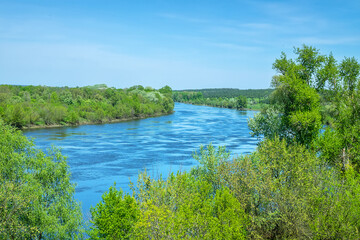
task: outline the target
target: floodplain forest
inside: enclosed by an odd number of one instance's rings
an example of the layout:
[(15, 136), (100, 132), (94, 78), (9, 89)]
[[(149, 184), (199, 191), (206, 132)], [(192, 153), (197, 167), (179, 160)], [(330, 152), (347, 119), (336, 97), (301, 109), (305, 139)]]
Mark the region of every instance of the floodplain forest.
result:
[(22, 86), (0, 85), (0, 116), (5, 122), (18, 128), (57, 125), (71, 125), (97, 123), (105, 123), (114, 121), (125, 120), (155, 116), (172, 113), (174, 106), (173, 101), (171, 97), (172, 91), (170, 87), (166, 86), (158, 90), (137, 85), (127, 89), (121, 89), (109, 88), (103, 84), (93, 86), (72, 88), (64, 87)]
[[(294, 49), (295, 59), (288, 58), (283, 52), (272, 66), (277, 72), (270, 83), (274, 89), (269, 98), (269, 103), (248, 122), (252, 135), (261, 138), (257, 151), (247, 155), (232, 157), (225, 147), (203, 146), (192, 155), (199, 163), (186, 173), (181, 171), (154, 179), (145, 171), (139, 174), (137, 181), (130, 184), (132, 191), (126, 194), (114, 184), (104, 193), (100, 202), (91, 209), (91, 223), (88, 229), (84, 227), (79, 206), (74, 197), (74, 187), (70, 180), (70, 172), (65, 159), (58, 150), (53, 149), (46, 154), (39, 150), (17, 130), (8, 124), (18, 126), (7, 119), (0, 120), (1, 189), (0, 194), (0, 237), (6, 239), (83, 239), (87, 236), (91, 239), (360, 239), (360, 229), (360, 65), (354, 57), (346, 57), (339, 62), (330, 54), (324, 55), (314, 47), (305, 45)], [(161, 94), (169, 96), (171, 113), (171, 90)], [(3, 111), (7, 106), (3, 97), (0, 101)]]
[(173, 100), (176, 102), (188, 103), (190, 104), (201, 105), (242, 110), (259, 110), (269, 104), (269, 97), (273, 90), (274, 89), (252, 89), (244, 90), (228, 88), (221, 88), (217, 89), (207, 89), (189, 90), (173, 91)]

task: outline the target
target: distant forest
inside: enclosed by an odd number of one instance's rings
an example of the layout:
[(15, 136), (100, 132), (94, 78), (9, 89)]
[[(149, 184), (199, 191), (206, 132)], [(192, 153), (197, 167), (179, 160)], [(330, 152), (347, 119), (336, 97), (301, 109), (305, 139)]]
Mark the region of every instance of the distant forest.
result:
[(269, 103), (269, 98), (270, 94), (275, 90), (271, 89), (253, 89), (243, 90), (231, 88), (217, 88), (213, 89), (206, 89), (173, 91), (173, 100), (176, 102), (188, 103), (192, 104), (226, 108), (243, 110), (246, 109), (250, 109), (259, 110)]
[(229, 98), (233, 98), (241, 96), (243, 96), (247, 98), (266, 98), (275, 90), (273, 89), (249, 89), (245, 90), (233, 88), (214, 88), (212, 89), (200, 89), (178, 90), (174, 90), (174, 92), (200, 92), (202, 93), (204, 98), (225, 98), (223, 97)]

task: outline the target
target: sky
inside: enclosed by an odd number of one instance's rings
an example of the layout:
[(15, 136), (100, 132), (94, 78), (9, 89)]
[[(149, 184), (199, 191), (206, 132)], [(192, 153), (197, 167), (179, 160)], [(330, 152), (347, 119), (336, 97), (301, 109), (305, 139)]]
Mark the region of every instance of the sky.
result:
[(136, 85), (150, 86), (157, 89), (167, 85), (175, 89), (224, 88), (255, 89), (270, 87), (271, 77), (276, 73), (272, 68), (272, 64), (282, 51), (293, 58), (293, 48), (305, 44), (318, 48), (323, 55), (332, 52), (338, 61), (345, 57), (354, 57), (359, 60), (360, 50), (360, 1), (332, 0), (273, 1), (241, 0), (75, 0), (0, 0), (0, 84), (63, 86), (75, 87), (104, 83), (111, 87), (124, 88)]

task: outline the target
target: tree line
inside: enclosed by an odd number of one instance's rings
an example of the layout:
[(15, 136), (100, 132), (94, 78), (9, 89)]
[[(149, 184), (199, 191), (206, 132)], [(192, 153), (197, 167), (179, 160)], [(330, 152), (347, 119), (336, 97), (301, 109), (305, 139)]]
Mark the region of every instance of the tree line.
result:
[(0, 85), (0, 116), (6, 123), (19, 128), (35, 126), (58, 125), (74, 125), (86, 123), (100, 123), (109, 122), (113, 120), (130, 119), (167, 114), (173, 112), (174, 104), (171, 97), (172, 91), (170, 87), (166, 86), (158, 90), (138, 85), (125, 89), (108, 88), (105, 84), (102, 85), (71, 88), (65, 87), (23, 86)]
[(215, 107), (219, 107), (226, 108), (243, 110), (243, 109), (247, 108), (247, 98), (243, 96), (234, 97), (230, 98), (224, 97), (223, 99), (222, 97), (216, 98), (204, 98), (203, 94), (200, 92), (194, 92), (188, 91), (184, 92), (180, 92), (176, 91), (178, 92), (173, 92), (172, 96), (174, 101), (177, 102), (187, 103), (199, 105), (205, 105)]
[(275, 90), (271, 89), (246, 89), (226, 88), (213, 88), (209, 89), (199, 89), (177, 90), (173, 91), (176, 92), (198, 92), (202, 93), (203, 97), (206, 98), (235, 98), (239, 96), (244, 96), (247, 98), (266, 98)]

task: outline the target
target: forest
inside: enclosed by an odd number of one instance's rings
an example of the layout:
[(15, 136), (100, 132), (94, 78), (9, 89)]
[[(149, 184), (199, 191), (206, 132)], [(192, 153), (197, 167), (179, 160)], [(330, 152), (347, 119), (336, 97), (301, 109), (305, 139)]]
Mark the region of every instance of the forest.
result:
[(198, 92), (202, 93), (203, 97), (206, 98), (235, 98), (239, 96), (243, 96), (247, 98), (266, 98), (270, 96), (270, 94), (275, 90), (271, 89), (247, 89), (225, 88), (212, 88), (210, 89), (198, 89), (178, 90), (174, 90), (174, 93), (179, 92)]
[(173, 100), (176, 102), (188, 103), (198, 105), (202, 105), (242, 110), (249, 109), (255, 110), (259, 110), (264, 107), (269, 103), (269, 97), (273, 90), (274, 89), (252, 89), (244, 90), (228, 88), (220, 88), (218, 89), (207, 89), (189, 90), (173, 91)]
[[(154, 179), (145, 171), (140, 173), (137, 181), (130, 184), (132, 191), (126, 194), (114, 184), (104, 193), (100, 202), (91, 209), (91, 225), (86, 231), (83, 225), (79, 205), (74, 199), (74, 187), (69, 181), (69, 169), (64, 158), (58, 150), (53, 149), (46, 153), (40, 151), (5, 119), (0, 121), (1, 186), (0, 197), (0, 237), (14, 239), (83, 239), (85, 231), (91, 239), (360, 239), (360, 233), (360, 69), (360, 65), (354, 57), (346, 57), (338, 62), (331, 53), (326, 55), (310, 45), (294, 48), (295, 59), (288, 58), (284, 52), (275, 60), (273, 67), (277, 73), (270, 82), (274, 90), (269, 97), (269, 104), (247, 122), (252, 134), (261, 140), (256, 151), (247, 155), (232, 157), (225, 147), (203, 146), (192, 156), (199, 163), (189, 171), (180, 171)], [(6, 85), (15, 98), (22, 95)], [(159, 92), (170, 97), (171, 93), (167, 87)], [(136, 88), (125, 92), (142, 91), (146, 90)], [(2, 107), (3, 113), (8, 108)]]
[(205, 105), (215, 107), (220, 107), (234, 109), (243, 110), (248, 107), (247, 106), (247, 98), (243, 96), (239, 96), (235, 98), (226, 98), (228, 97), (220, 98), (222, 97), (216, 98), (204, 98), (201, 92), (174, 92), (173, 95), (173, 100), (176, 102), (186, 103), (198, 105)]
[(0, 116), (6, 123), (18, 128), (35, 127), (87, 124), (94, 123), (102, 123), (155, 116), (172, 113), (174, 106), (173, 100), (171, 98), (172, 91), (170, 87), (166, 86), (158, 90), (138, 85), (125, 89), (108, 88), (104, 83), (93, 86), (71, 88), (65, 87), (26, 86), (0, 85)]

